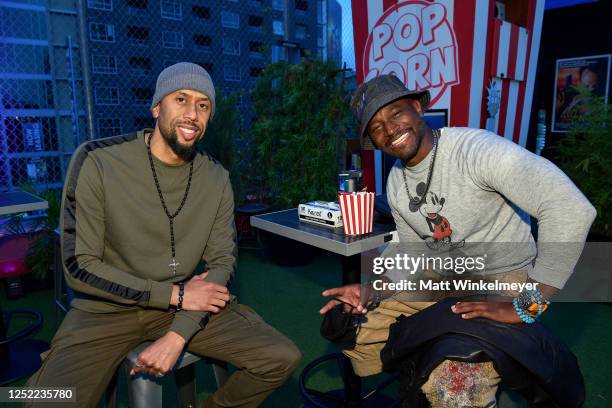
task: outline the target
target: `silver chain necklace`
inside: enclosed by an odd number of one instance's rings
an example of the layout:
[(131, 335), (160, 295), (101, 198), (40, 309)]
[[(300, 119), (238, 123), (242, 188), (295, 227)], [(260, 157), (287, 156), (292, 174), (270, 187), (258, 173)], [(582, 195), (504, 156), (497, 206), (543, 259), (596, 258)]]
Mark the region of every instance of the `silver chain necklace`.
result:
[(402, 174), (406, 191), (409, 198), (409, 202), (416, 206), (417, 208), (421, 206), (424, 202), (426, 198), (427, 193), (429, 190), (432, 177), (433, 173), (434, 166), (437, 153), (438, 144), (438, 140), (440, 136), (440, 129), (432, 129), (433, 141), (433, 151), (431, 160), (426, 181), (426, 186), (424, 192), (420, 198), (414, 197), (411, 194), (408, 185), (407, 177), (406, 172), (406, 163), (404, 163)]

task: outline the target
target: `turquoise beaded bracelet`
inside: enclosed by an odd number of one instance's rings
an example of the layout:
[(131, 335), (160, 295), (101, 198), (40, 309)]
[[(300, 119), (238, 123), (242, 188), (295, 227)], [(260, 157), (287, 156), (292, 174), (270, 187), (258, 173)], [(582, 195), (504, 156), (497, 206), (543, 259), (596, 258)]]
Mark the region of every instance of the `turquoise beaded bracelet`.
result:
[[(523, 322), (530, 324), (535, 322), (538, 317), (540, 317), (544, 310), (545, 310), (544, 305), (548, 306), (551, 303), (548, 301), (544, 301), (542, 294), (536, 290), (528, 290), (520, 293), (513, 301), (513, 306), (517, 314)], [(534, 316), (529, 312), (528, 308), (532, 303), (537, 303), (538, 307), (536, 315)]]

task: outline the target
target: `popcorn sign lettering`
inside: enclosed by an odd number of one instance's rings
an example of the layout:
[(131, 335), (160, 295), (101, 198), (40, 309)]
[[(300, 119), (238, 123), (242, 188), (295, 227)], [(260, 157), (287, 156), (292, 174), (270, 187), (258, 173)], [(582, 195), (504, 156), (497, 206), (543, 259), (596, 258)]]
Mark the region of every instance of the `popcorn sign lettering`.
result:
[(448, 19), (449, 13), (444, 4), (421, 1), (408, 1), (399, 3), (387, 10), (377, 22), (368, 36), (362, 69), (366, 74), (365, 81), (382, 74), (394, 74), (410, 89), (429, 90), (431, 95), (431, 107), (440, 98), (448, 86), (459, 83), (456, 36)]

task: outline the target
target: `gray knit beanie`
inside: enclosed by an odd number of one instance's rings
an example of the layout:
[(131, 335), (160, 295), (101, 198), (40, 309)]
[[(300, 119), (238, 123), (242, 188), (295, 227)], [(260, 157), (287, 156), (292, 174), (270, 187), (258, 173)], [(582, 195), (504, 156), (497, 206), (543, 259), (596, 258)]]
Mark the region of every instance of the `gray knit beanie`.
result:
[(196, 64), (188, 62), (180, 62), (164, 69), (158, 76), (156, 86), (155, 93), (152, 100), (151, 109), (156, 106), (163, 97), (171, 93), (181, 89), (191, 89), (202, 93), (208, 96), (211, 102), (211, 108), (210, 121), (213, 118), (215, 110), (215, 89), (211, 78), (208, 72), (202, 67)]

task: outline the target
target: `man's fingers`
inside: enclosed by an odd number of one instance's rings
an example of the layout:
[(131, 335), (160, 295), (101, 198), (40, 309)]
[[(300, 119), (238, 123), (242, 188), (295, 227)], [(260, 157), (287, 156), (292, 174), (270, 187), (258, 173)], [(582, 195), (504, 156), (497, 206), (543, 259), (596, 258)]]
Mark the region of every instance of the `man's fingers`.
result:
[(207, 309), (207, 311), (209, 311), (215, 314), (220, 312), (220, 308), (213, 305), (209, 305)]
[(335, 300), (332, 300), (330, 301), (320, 309), (319, 313), (321, 314), (325, 314), (326, 312), (330, 310), (338, 304), (341, 303)]
[(344, 292), (344, 288), (331, 288), (326, 290), (321, 294), (326, 297), (331, 296), (342, 295)]
[(220, 299), (213, 299), (209, 302), (211, 306), (215, 306), (219, 308), (223, 308), (226, 306), (227, 302)]
[(490, 318), (489, 304), (486, 302), (459, 302), (454, 305), (450, 307), (454, 314), (460, 314), (462, 319), (470, 319), (479, 317), (483, 317)]
[(366, 314), (368, 311), (366, 306), (361, 304), (358, 304), (356, 308), (357, 312), (362, 314)]
[(475, 310), (480, 310), (480, 311), (488, 309), (488, 304), (485, 302), (459, 302), (452, 306), (451, 305), (451, 310), (455, 313), (463, 313)]
[(486, 311), (476, 310), (477, 311), (473, 311), (461, 314), (461, 317), (464, 319), (470, 319), (480, 317), (487, 317), (488, 313)]
[(137, 361), (136, 365), (130, 370), (130, 376), (136, 375), (137, 374), (141, 372), (141, 373), (148, 374), (153, 370), (150, 366), (144, 365), (141, 361)]
[(194, 275), (190, 280), (205, 280), (207, 278), (208, 274), (208, 272), (204, 272), (204, 273), (198, 275)]

